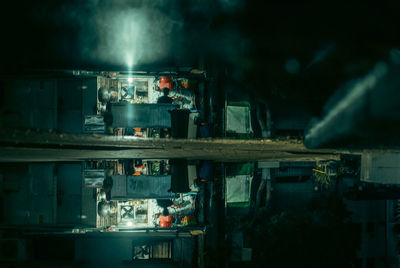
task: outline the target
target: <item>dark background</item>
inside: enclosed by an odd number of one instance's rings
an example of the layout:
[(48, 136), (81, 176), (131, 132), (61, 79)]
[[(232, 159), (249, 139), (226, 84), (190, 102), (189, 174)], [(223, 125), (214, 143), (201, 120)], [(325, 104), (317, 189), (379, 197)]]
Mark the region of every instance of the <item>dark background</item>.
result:
[[(194, 66), (199, 56), (204, 56), (209, 65), (213, 64), (239, 88), (262, 100), (271, 99), (289, 103), (302, 101), (317, 114), (332, 92), (349, 80), (365, 74), (379, 61), (388, 59), (391, 50), (397, 48), (400, 42), (399, 27), (397, 21), (400, 5), (398, 1), (383, 1), (378, 4), (373, 1), (251, 1), (229, 0), (209, 1), (94, 1), (9, 1), (1, 7), (1, 35), (1, 74), (14, 73), (35, 69), (79, 69), (108, 70), (145, 69), (180, 66)], [(135, 53), (133, 66), (128, 66), (125, 53)], [(294, 60), (295, 68), (290, 71), (284, 66)]]

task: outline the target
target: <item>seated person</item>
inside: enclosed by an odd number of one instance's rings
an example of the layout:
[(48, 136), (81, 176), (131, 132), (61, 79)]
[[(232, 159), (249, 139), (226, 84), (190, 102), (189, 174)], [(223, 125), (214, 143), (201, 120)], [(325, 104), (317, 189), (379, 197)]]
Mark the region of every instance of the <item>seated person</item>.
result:
[(169, 211), (168, 210), (165, 206), (162, 213), (163, 214), (159, 216), (159, 226), (162, 228), (168, 228), (172, 227), (172, 217), (173, 216), (169, 215)]
[(157, 103), (161, 103), (172, 104), (173, 100), (172, 98), (168, 96), (169, 92), (169, 89), (167, 88), (163, 88), (163, 93), (164, 95), (158, 98)]

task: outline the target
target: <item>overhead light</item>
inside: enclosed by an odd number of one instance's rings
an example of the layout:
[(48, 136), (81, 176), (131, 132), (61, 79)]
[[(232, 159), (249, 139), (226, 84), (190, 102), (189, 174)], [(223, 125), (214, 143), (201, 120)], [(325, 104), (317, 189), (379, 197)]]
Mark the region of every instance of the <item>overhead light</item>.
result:
[(132, 83), (133, 82), (133, 78), (131, 77), (129, 77), (128, 80), (129, 83)]

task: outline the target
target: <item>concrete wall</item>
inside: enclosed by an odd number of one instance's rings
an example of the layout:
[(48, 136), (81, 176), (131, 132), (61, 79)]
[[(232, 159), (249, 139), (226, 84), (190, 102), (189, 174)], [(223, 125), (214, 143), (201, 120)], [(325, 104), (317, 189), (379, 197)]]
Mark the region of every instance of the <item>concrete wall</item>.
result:
[(367, 152), (363, 152), (361, 160), (361, 180), (368, 182), (388, 184), (400, 184), (400, 153), (385, 153)]
[(4, 204), (4, 224), (54, 224), (56, 221), (56, 181), (54, 175), (54, 164), (17, 164), (11, 165), (7, 164), (1, 166), (0, 169), (3, 176), (3, 191), (2, 195)]
[(81, 196), (82, 182), (81, 163), (63, 164), (46, 164), (36, 163), (34, 164), (2, 164), (0, 167), (0, 172), (2, 180), (1, 194), (3, 199), (3, 218), (5, 224), (81, 224), (81, 205), (82, 200)]
[(101, 238), (77, 239), (75, 242), (75, 259), (79, 261), (83, 261), (87, 263), (117, 264), (132, 260), (132, 238), (105, 238), (103, 237)]
[(9, 128), (28, 128), (44, 130), (55, 129), (61, 132), (70, 133), (81, 133), (82, 129), (82, 119), (84, 115), (90, 115), (95, 114), (94, 110), (97, 102), (97, 78), (69, 78), (67, 79), (28, 79), (8, 80), (2, 81), (3, 91), (3, 95), (0, 104), (0, 125)]
[(82, 194), (82, 172), (81, 163), (77, 163), (73, 164), (57, 164), (57, 189), (59, 194), (58, 198), (57, 207), (57, 224), (80, 224), (82, 216), (81, 214), (82, 200), (81, 196)]
[(90, 115), (95, 114), (94, 110), (97, 102), (97, 78), (89, 78), (87, 79), (62, 79), (58, 80), (57, 90), (58, 98), (58, 131), (65, 133), (82, 133), (82, 124), (84, 115)]
[(57, 126), (57, 82), (53, 79), (37, 80), (39, 79), (31, 79), (29, 80), (9, 80), (3, 82), (4, 94), (0, 109), (0, 115), (1, 122), (5, 127), (12, 128), (23, 128), (46, 129), (55, 129)]

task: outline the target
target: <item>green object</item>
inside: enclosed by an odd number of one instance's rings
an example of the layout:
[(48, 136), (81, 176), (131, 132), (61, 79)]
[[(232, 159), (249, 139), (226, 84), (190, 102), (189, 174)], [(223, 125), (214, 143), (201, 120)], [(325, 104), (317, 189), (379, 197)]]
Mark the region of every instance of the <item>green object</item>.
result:
[(247, 101), (236, 101), (238, 102), (230, 101), (232, 102), (228, 102), (228, 106), (235, 106), (248, 107), (250, 108), (251, 106), (249, 102)]
[(246, 202), (241, 202), (227, 203), (227, 206), (230, 207), (249, 207), (250, 205), (250, 201)]
[(227, 176), (244, 175), (252, 175), (254, 171), (254, 162), (248, 162), (246, 163), (241, 163), (227, 166), (227, 171), (226, 169), (227, 175)]
[(161, 163), (159, 162), (153, 162), (151, 167), (153, 176), (155, 174), (159, 174), (160, 170)]
[(237, 175), (235, 176), (226, 178), (226, 200), (227, 204), (238, 203), (246, 203), (250, 202), (250, 191), (252, 178), (248, 175)]
[(250, 110), (251, 108), (249, 102), (230, 102), (226, 108), (226, 123), (225, 121), (226, 129), (226, 136), (232, 136), (237, 137), (243, 139), (248, 139), (253, 136), (253, 132), (251, 124), (251, 114)]
[(197, 222), (195, 221), (186, 221), (182, 223), (182, 226), (193, 226), (197, 224)]
[(254, 162), (248, 162), (250, 163), (246, 163), (242, 165), (241, 165), (240, 169), (238, 173), (238, 175), (251, 175), (253, 173), (254, 169)]

